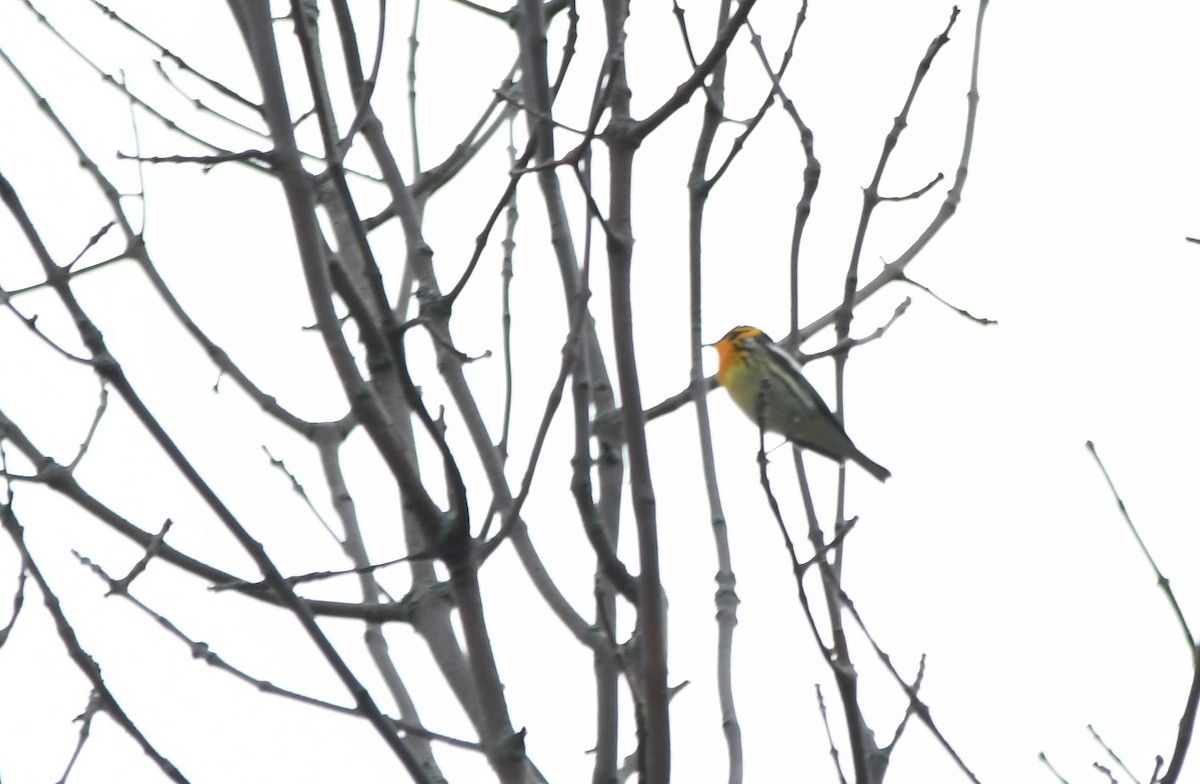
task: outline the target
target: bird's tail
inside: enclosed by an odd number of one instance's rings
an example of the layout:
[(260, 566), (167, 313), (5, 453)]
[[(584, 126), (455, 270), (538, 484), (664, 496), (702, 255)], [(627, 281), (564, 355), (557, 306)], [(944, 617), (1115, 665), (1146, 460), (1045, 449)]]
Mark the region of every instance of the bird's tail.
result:
[(857, 450), (849, 457), (875, 478), (881, 482), (887, 479), (891, 476), (891, 472), (886, 468), (871, 460), (861, 452)]

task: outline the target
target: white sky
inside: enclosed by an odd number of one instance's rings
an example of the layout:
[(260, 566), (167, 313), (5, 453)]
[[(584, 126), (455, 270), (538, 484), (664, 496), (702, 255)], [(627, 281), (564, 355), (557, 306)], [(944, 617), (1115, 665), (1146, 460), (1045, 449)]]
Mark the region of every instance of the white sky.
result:
[[(846, 585), (877, 639), (906, 674), (928, 654), (924, 697), (941, 729), (983, 782), (1050, 781), (1040, 750), (1072, 781), (1097, 780), (1092, 761), (1110, 763), (1085, 729), (1092, 723), (1143, 781), (1170, 748), (1192, 671), (1181, 633), (1083, 443), (1093, 439), (1192, 625), (1200, 625), (1196, 476), (1200, 473), (1195, 301), (1200, 288), (1197, 189), (1196, 8), (1183, 4), (996, 2), (986, 16), (974, 156), (960, 211), (910, 268), (911, 277), (996, 326), (974, 326), (914, 288), (891, 287), (856, 311), (856, 336), (880, 326), (906, 295), (915, 302), (883, 339), (855, 352), (849, 365), (847, 428), (861, 448), (895, 474), (884, 486), (851, 467), (848, 512), (862, 518), (848, 548)], [(16, 507), (34, 552), (111, 687), (161, 751), (194, 782), (397, 780), (401, 769), (368, 726), (265, 696), (210, 669), (77, 565), (72, 546), (119, 575), (139, 553), (69, 505), (19, 484)], [(312, 320), (278, 186), (237, 168), (149, 168), (147, 242), (186, 308), (259, 384), (305, 418), (337, 418), (347, 408), (315, 334), (298, 329)], [(347, 566), (259, 447), (285, 459), (331, 520), (314, 455), (295, 437), (263, 419), (227, 379), (214, 396), (215, 369), (167, 315), (133, 265), (118, 265), (79, 281), (79, 291), (150, 407), (287, 574)], [(947, 2), (813, 2), (785, 85), (815, 134), (823, 176), (804, 243), (802, 307), (810, 319), (837, 304), (864, 187), (920, 57), (950, 15)], [(720, 391), (711, 398), (721, 491), (730, 527), (740, 600), (735, 679), (749, 781), (835, 781), (812, 687), (822, 684), (843, 757), (849, 757), (832, 681), (807, 632), (785, 556), (758, 483), (753, 429)], [(690, 407), (649, 425), (671, 627), (671, 682), (691, 681), (673, 703), (676, 781), (724, 781), (725, 761), (714, 688), (713, 554)], [(711, 340), (738, 322), (786, 331), (788, 248), (803, 162), (792, 126), (776, 111), (714, 194), (705, 234), (705, 331)], [(484, 573), (491, 624), (514, 724), (528, 728), (528, 751), (553, 783), (589, 780), (591, 659), (549, 615), (506, 547)], [(635, 322), (645, 401), (656, 402), (687, 384), (686, 185), (700, 107), (698, 99), (640, 149), (636, 185)], [(15, 782), (57, 780), (69, 756), (89, 688), (62, 651), (34, 589), (0, 657), (0, 779)], [(242, 670), (344, 704), (348, 698), (289, 618), (153, 563), (134, 592)], [(247, 576), (253, 569), (114, 398), (79, 481), (146, 529), (171, 516), (173, 546)], [(510, 64), (516, 49), (505, 29), (445, 1), (425, 0), (419, 64), (424, 162), (446, 155)], [(105, 206), (8, 70), (0, 72), (0, 104), (7, 109), (0, 163), (60, 261), (69, 260), (107, 219)], [(567, 327), (533, 182), (523, 185), (513, 305), (522, 403), (515, 415), (510, 478), (520, 478)], [(0, 46), (28, 72), (124, 190), (137, 189), (136, 169), (114, 155), (134, 150), (125, 103), (47, 37), (20, 2), (3, 6)], [(47, 452), (66, 463), (87, 430), (98, 390), (88, 371), (58, 361), (13, 317), (0, 318), (0, 406)], [(883, 188), (905, 194), (958, 165), (975, 6), (966, 6), (915, 107)], [(570, 431), (563, 407), (525, 513), (544, 561), (578, 608), (589, 607), (591, 563), (568, 490)], [(251, 97), (257, 93), (225, 6), (185, 10), (144, 0), (113, 5), (188, 60)], [(236, 146), (260, 146), (172, 97), (147, 66), (154, 54), (72, 2), (43, 9), (103, 64), (193, 129)], [(504, 151), (500, 143), (429, 207), (426, 229), (444, 286), (455, 280), (503, 183)], [(635, 114), (655, 108), (688, 70), (669, 5), (636, 4), (629, 39)], [(359, 432), (347, 447), (347, 471), (375, 560), (403, 555), (391, 483)], [(466, 353), (499, 352), (499, 254), (493, 246), (461, 302), (453, 334)], [(124, 733), (100, 717), (71, 782), (162, 780)], [(863, 257), (863, 280), (903, 250), (938, 208), (948, 182), (918, 202), (880, 206)], [(390, 132), (404, 140), (404, 47), (410, 8), (395, 2), (379, 108)], [(961, 781), (924, 729), (913, 723), (893, 760), (890, 782)], [(866, 714), (884, 743), (905, 702), (861, 640), (855, 640)], [(743, 33), (730, 72), (729, 116), (749, 117), (768, 88)], [(467, 736), (469, 727), (432, 674), (408, 683), (431, 729)], [(558, 116), (582, 127), (600, 52), (589, 28)], [(39, 279), (11, 220), (0, 220), (0, 286), (11, 290)], [(772, 452), (772, 478), (794, 537), (803, 539), (802, 511), (785, 449)], [(777, 63), (796, 9), (766, 2), (750, 16)], [(70, 348), (78, 343), (50, 296), (22, 297), (17, 305)], [(494, 432), (499, 429), (498, 360), (467, 368)], [(355, 623), (324, 621), (358, 674), (377, 686)], [(405, 672), (430, 673), (427, 655), (408, 629), (396, 625), (389, 638)], [(198, 152), (141, 116), (143, 150), (155, 154)], [(7, 608), (19, 564), (10, 545), (0, 543), (0, 607)], [(705, 49), (715, 3), (686, 3), (697, 49)], [(480, 758), (440, 755), (451, 781), (481, 781)], [(814, 456), (819, 510), (831, 517), (834, 471)], [(398, 232), (390, 227), (374, 238), (395, 282)], [(607, 336), (606, 279), (597, 254), (593, 307)], [(432, 404), (447, 400), (432, 367), (417, 369)], [(310, 594), (353, 600), (357, 588), (342, 580)], [(829, 361), (807, 370), (827, 398), (833, 391)], [(365, 214), (385, 203), (381, 191), (362, 190)], [(400, 570), (382, 578), (398, 594), (407, 585)], [(451, 410), (449, 436), (470, 453)], [(599, 25), (599, 10), (587, 3), (581, 25)], [(822, 333), (805, 350), (826, 349), (833, 336)], [(371, 40), (370, 10), (363, 4), (363, 40)], [(280, 46), (294, 47), (289, 27), (279, 25)], [(489, 499), (472, 496), (477, 521)]]

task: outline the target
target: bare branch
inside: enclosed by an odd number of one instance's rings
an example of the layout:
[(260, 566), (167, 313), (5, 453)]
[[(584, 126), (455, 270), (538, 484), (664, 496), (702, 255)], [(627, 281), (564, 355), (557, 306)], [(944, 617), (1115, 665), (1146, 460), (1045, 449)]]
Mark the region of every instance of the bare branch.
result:
[(507, 185), (501, 196), (496, 202), (483, 228), (477, 236), (473, 254), (458, 281), (444, 297), (443, 302), (446, 307), (452, 307), (476, 268), (492, 231), (501, 214), (512, 201), (520, 178), (531, 170), (525, 166), (532, 157), (536, 148), (536, 143), (532, 138), (527, 144), (525, 150), (511, 170)]
[(416, 65), (419, 42), (417, 35), (421, 6), (420, 0), (414, 0), (413, 5), (412, 19), (408, 41), (408, 66), (406, 75), (408, 87), (407, 95), (408, 99), (409, 126), (411, 139), (412, 160), (413, 172), (421, 172), (417, 103), (417, 74)]
[(91, 424), (83, 442), (82, 442), (76, 455), (66, 467), (67, 472), (73, 472), (85, 456), (92, 441), (107, 407), (108, 391), (105, 385), (101, 383), (99, 401)]
[(259, 161), (265, 164), (270, 164), (271, 152), (255, 149), (250, 149), (238, 152), (228, 152), (212, 155), (195, 156), (189, 155), (154, 156), (132, 155), (120, 152), (116, 153), (118, 159), (150, 163), (174, 163), (181, 164), (185, 163), (200, 164), (207, 170), (220, 163), (231, 162)]
[[(748, 19), (746, 25), (751, 34), (751, 43), (772, 82), (772, 86), (756, 114), (747, 122), (745, 131), (735, 139), (725, 159), (710, 179), (710, 185), (714, 185), (726, 172), (752, 132), (756, 129), (768, 110), (772, 106), (777, 95), (790, 107), (791, 103), (781, 85), (781, 81), (793, 57), (794, 46), (805, 18), (803, 10), (798, 16), (778, 71), (774, 71), (770, 65), (760, 36)], [(790, 111), (794, 119), (800, 119), (793, 106)], [(805, 147), (806, 158), (810, 150)]]
[(853, 617), (879, 659), (908, 697), (910, 702), (910, 708), (930, 731), (941, 746), (967, 778), (975, 784), (979, 784), (979, 780), (970, 770), (933, 721), (928, 706), (918, 697), (917, 690), (919, 680), (911, 684), (905, 681), (893, 665), (890, 658), (880, 647), (871, 635), (849, 596), (839, 588), (838, 593), (840, 598)]
[[(142, 401), (107, 348), (101, 334), (77, 301), (62, 270), (55, 266), (20, 205), (8, 181), (0, 176), (0, 196), (23, 229), (28, 240), (61, 302), (70, 314), (83, 342), (92, 354), (96, 371), (117, 390), (136, 418), (163, 450), (177, 469), (255, 562), (273, 589), (299, 621), (316, 647), (355, 699), (361, 712), (373, 725), (418, 782), (427, 781), (426, 777), (402, 739), (395, 736), (372, 699), (316, 622), (309, 610), (290, 588), (264, 550), (205, 481)], [(247, 41), (262, 76), (265, 44), (264, 35), (271, 25), (266, 7), (244, 8), (246, 15), (239, 18), (246, 26)], [(272, 119), (276, 121), (276, 132), (279, 118), (277, 112)], [(290, 126), (286, 138), (290, 138)]]
[(1189, 653), (1194, 657), (1196, 641), (1168, 579), (1162, 573), (1136, 528), (1123, 501), (1097, 451), (1093, 442), (1089, 440), (1085, 443), (1085, 447), (1096, 462), (1101, 471), (1121, 515), (1139, 548), (1154, 572), (1157, 583), (1164, 593), (1182, 631), (1189, 649)]
[[(502, 252), (501, 273), (501, 351), (503, 359), (505, 385), (503, 417), (498, 447), (502, 459), (507, 460), (514, 394), (514, 381), (512, 359), (512, 334), (511, 287), (513, 276), (513, 259), (516, 246), (515, 236), (519, 215), (516, 198), (510, 198), (506, 211), (505, 236), (501, 243)], [(511, 168), (516, 165), (517, 155), (514, 137), (514, 124), (511, 120), (508, 124), (508, 139), (507, 152)]]
[(1130, 778), (1136, 784), (1142, 784), (1139, 780), (1125, 764), (1112, 748), (1100, 735), (1096, 730), (1093, 725), (1088, 724), (1087, 729), (1097, 744), (1101, 746), (1109, 756)]
[[(268, 680), (253, 676), (228, 662), (207, 643), (193, 639), (170, 620), (130, 593), (128, 578), (114, 579), (97, 563), (76, 551), (72, 551), (81, 564), (89, 569), (109, 586), (107, 595), (119, 596), (147, 615), (170, 635), (188, 647), (193, 658), (224, 672), (253, 687), (256, 691), (274, 695), (310, 706), (345, 715), (355, 716), (361, 714), (356, 707), (342, 705), (281, 687)], [(393, 717), (385, 717), (397, 730), (423, 738), (474, 751), (482, 751), (480, 744), (433, 731)]]
[(840, 755), (833, 738), (831, 728), (828, 719), (828, 714), (822, 692), (819, 684), (815, 684), (816, 695), (818, 703), (819, 710), (825, 730), (830, 749), (830, 753), (838, 778), (839, 784), (848, 784), (840, 763)]
[[(92, 366), (93, 360), (77, 355), (61, 346), (38, 326), (38, 315), (26, 316), (16, 307), (9, 296), (0, 296), (3, 303), (33, 334), (56, 353), (69, 361), (85, 366)], [(0, 198), (4, 193), (4, 185), (0, 183)]]
[[(725, 514), (717, 482), (715, 458), (703, 378), (702, 338), (703, 288), (703, 218), (709, 195), (722, 174), (727, 170), (744, 141), (765, 114), (771, 100), (770, 93), (752, 123), (738, 138), (715, 175), (707, 180), (705, 176), (718, 128), (724, 116), (724, 95), (727, 60), (722, 60), (716, 67), (705, 93), (707, 101), (689, 176), (689, 298), (691, 381), (688, 390), (696, 407), (701, 464), (717, 558), (717, 590), (715, 598), (718, 628), (717, 641), (717, 686), (722, 728), (729, 760), (728, 784), (741, 784), (744, 776), (744, 754), (741, 729), (734, 699), (733, 674), (733, 643), (739, 601)], [(695, 62), (681, 7), (673, 3), (689, 57), (695, 69)], [(719, 3), (717, 24), (724, 25), (730, 16), (730, 1)]]
[(172, 520), (168, 518), (157, 533), (146, 547), (143, 555), (124, 577), (117, 580), (109, 580), (110, 593), (121, 594), (127, 594), (130, 586), (137, 577), (144, 572), (151, 559), (158, 555), (166, 535), (173, 524)]
[[(432, 553), (416, 553), (411, 555), (403, 556), (376, 563), (371, 563), (340, 570), (322, 570), (284, 577), (290, 585), (295, 585), (353, 575), (369, 575), (386, 568), (415, 561), (430, 561), (435, 559), (436, 555)], [(268, 588), (266, 581), (244, 581), (238, 580), (211, 585), (209, 589), (218, 592), (232, 589), (241, 590), (264, 590)], [(388, 620), (402, 620), (411, 621), (411, 606), (403, 617), (394, 617)], [(395, 600), (389, 597), (389, 601), (394, 602), (403, 607), (409, 607), (405, 599)], [(381, 588), (376, 586), (376, 592), (387, 593)]]
[(819, 358), (844, 354), (853, 348), (868, 344), (882, 338), (886, 333), (902, 316), (906, 314), (912, 302), (911, 298), (906, 298), (897, 305), (888, 321), (877, 328), (870, 334), (865, 337), (856, 339), (848, 338), (828, 349), (811, 354), (801, 354), (796, 357), (801, 363), (805, 364)]
[[(181, 127), (175, 120), (167, 116), (133, 92), (121, 84), (117, 77), (103, 69), (70, 41), (28, 0), (22, 0), (41, 23), (80, 61), (100, 77), (103, 82), (112, 86), (126, 96), (134, 104), (156, 119), (165, 127), (189, 140), (218, 153), (226, 153), (230, 152)], [(76, 147), (73, 137), (66, 130), (54, 113), (48, 102), (42, 100), (39, 91), (27, 80), (22, 72), (6, 53), (0, 50), (0, 57), (18, 76), (24, 86), (39, 102), (39, 108), (53, 120), (65, 137)], [(95, 164), (80, 150), (80, 162), (89, 170), (95, 168)], [(93, 174), (99, 175), (98, 167)]]
[(939, 172), (930, 182), (918, 189), (905, 195), (897, 196), (886, 196), (880, 195), (877, 199), (881, 202), (898, 202), (917, 199), (926, 193), (939, 183), (944, 179), (944, 174)]
[[(109, 231), (115, 225), (115, 221), (110, 220), (88, 239), (84, 247), (80, 251), (64, 268), (70, 273), (75, 266), (91, 248), (95, 246)], [(95, 268), (98, 264), (90, 268)], [(18, 292), (11, 292), (14, 294)]]
[(694, 92), (724, 59), (726, 52), (754, 6), (757, 0), (743, 0), (719, 32), (709, 52), (687, 79), (676, 88), (672, 96), (657, 109), (644, 119), (633, 123), (629, 131), (634, 138), (639, 140), (645, 138), (689, 101)]
[[(562, 358), (559, 373), (549, 394), (543, 416), (535, 435), (528, 462), (518, 493), (512, 502), (504, 512), (502, 522), (496, 536), (487, 542), (481, 555), (481, 560), (496, 548), (510, 533), (530, 492), (535, 471), (551, 424), (561, 402), (566, 382), (577, 359), (577, 348), (580, 323), (574, 323), (562, 350)], [(585, 312), (581, 307), (579, 313)]]
[(43, 602), (54, 622), (58, 635), (71, 659), (84, 677), (88, 680), (104, 711), (132, 738), (168, 779), (179, 784), (188, 784), (188, 780), (175, 765), (157, 751), (134, 722), (124, 711), (113, 693), (104, 681), (99, 665), (84, 649), (79, 641), (71, 624), (65, 615), (56, 594), (45, 578), (26, 545), (24, 537), (24, 530), (13, 511), (11, 498), (7, 503), (0, 504), (0, 526), (9, 534), (21, 555), (24, 567), (34, 579), (43, 598)]
[(282, 460), (275, 457), (266, 445), (261, 445), (262, 450), (266, 454), (271, 465), (281, 471), (288, 480), (292, 489), (302, 500), (319, 523), (334, 540), (341, 543), (341, 538), (324, 518), (314, 504), (303, 486)]
[[(18, 571), (17, 586), (14, 592), (12, 602), (12, 611), (9, 622), (0, 630), (0, 649), (4, 646), (17, 620), (24, 605), (24, 591), (28, 573), (23, 563)], [(4, 503), (11, 503), (11, 497)]]
[(940, 303), (952, 310), (961, 316), (982, 326), (988, 326), (997, 324), (998, 322), (992, 319), (975, 316), (966, 310), (950, 303), (935, 293), (928, 287), (914, 280), (901, 271), (897, 279), (907, 283), (923, 291)]
[(1052, 765), (1044, 752), (1038, 752), (1038, 758), (1049, 771), (1058, 780), (1059, 784), (1070, 784), (1070, 782), (1061, 775)]
[[(915, 708), (911, 700), (904, 714), (893, 735), (893, 739), (887, 745), (884, 750), (890, 755), (896, 747), (908, 725), (909, 719), (915, 714)], [(913, 693), (919, 693), (926, 671), (926, 656), (922, 653), (918, 666), (918, 672), (912, 684)]]
[(223, 83), (201, 72), (183, 59), (180, 55), (174, 52), (136, 26), (130, 23), (109, 7), (95, 0), (90, 0), (92, 5), (133, 35), (149, 44), (160, 52), (163, 57), (169, 60), (182, 70), (198, 79), (217, 92), (241, 106), (258, 112), (261, 108)]
[(1163, 757), (1157, 757), (1155, 771), (1151, 781), (1163, 784), (1176, 784), (1180, 779), (1182, 768), (1193, 737), (1197, 713), (1200, 708), (1200, 647), (1193, 651), (1193, 677), (1179, 722), (1175, 746), (1172, 752), (1170, 763), (1165, 773), (1159, 778), (1159, 771), (1163, 764)]
[[(1200, 712), (1200, 651), (1168, 579), (1162, 573), (1138, 532), (1127, 509), (1093, 443), (1089, 441), (1084, 445), (1092, 455), (1100, 469), (1117, 505), (1121, 515), (1139, 547), (1155, 574), (1157, 583), (1162, 589), (1188, 643), (1193, 672), (1193, 677), (1179, 722), (1175, 746), (1167, 770), (1159, 780), (1156, 769), (1152, 782), (1166, 784), (1175, 784), (1179, 779), (1183, 764), (1190, 746), (1198, 712)], [(1124, 768), (1123, 764), (1110, 749), (1109, 754)], [(1089, 727), (1096, 739), (1107, 749), (1094, 730)]]
[(473, 10), (481, 14), (504, 22), (508, 22), (508, 13), (496, 10), (483, 5), (472, 0), (452, 0), (455, 2)]
[(98, 693), (94, 689), (89, 696), (88, 703), (83, 713), (75, 717), (74, 721), (80, 722), (79, 736), (75, 747), (64, 771), (57, 784), (65, 784), (79, 757), (85, 744), (90, 736), (91, 724), (94, 717), (103, 707)]

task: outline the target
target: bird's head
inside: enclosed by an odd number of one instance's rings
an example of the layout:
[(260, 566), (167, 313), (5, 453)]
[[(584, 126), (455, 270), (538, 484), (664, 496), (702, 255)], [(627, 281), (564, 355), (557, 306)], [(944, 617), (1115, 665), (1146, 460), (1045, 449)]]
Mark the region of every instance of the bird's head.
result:
[(718, 371), (718, 381), (724, 384), (724, 379), (729, 370), (738, 363), (740, 353), (747, 350), (751, 342), (762, 341), (770, 343), (770, 338), (761, 330), (755, 327), (743, 325), (729, 330), (722, 338), (712, 344), (706, 344), (717, 349), (719, 362)]

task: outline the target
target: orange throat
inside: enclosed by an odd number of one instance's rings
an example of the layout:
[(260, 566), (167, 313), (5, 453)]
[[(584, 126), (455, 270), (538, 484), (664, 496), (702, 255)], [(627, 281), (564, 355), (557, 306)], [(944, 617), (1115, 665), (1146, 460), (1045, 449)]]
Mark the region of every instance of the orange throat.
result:
[(723, 386), (727, 386), (731, 376), (736, 374), (734, 369), (739, 365), (738, 351), (732, 340), (721, 340), (715, 344), (719, 362), (717, 374), (717, 381)]

